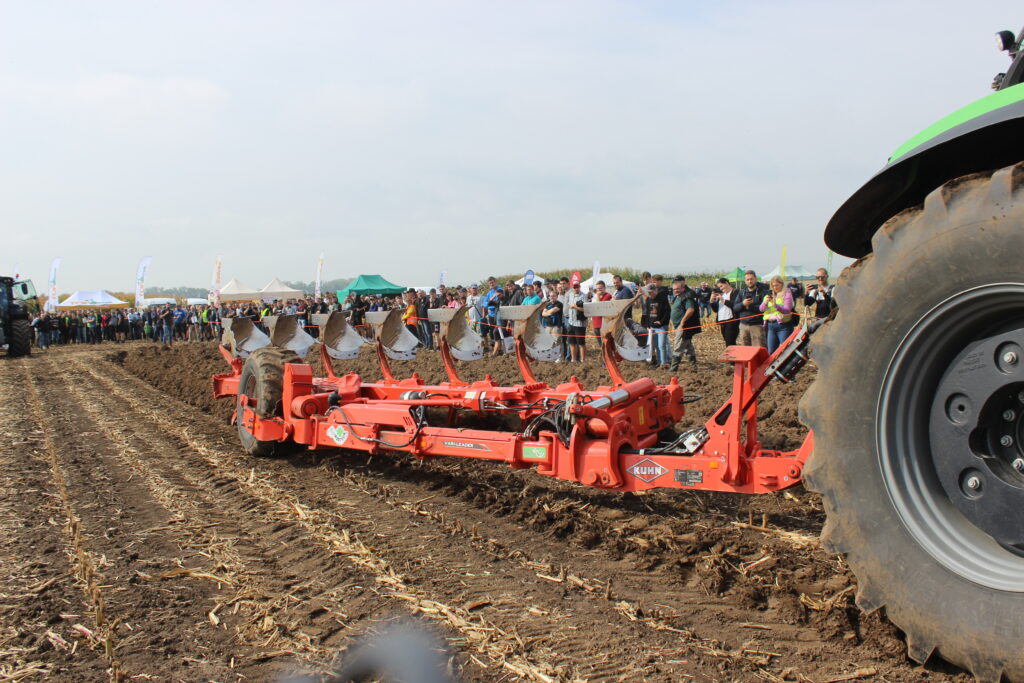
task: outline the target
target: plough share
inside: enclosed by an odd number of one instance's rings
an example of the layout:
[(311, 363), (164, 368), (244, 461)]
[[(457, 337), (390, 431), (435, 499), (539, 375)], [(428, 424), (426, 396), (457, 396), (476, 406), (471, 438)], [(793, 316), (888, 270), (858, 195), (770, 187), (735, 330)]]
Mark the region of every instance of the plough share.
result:
[[(374, 334), (371, 342), (347, 324), (341, 311), (313, 317), (322, 334), (320, 352), (327, 377), (314, 377), (311, 365), (301, 362), (316, 341), (298, 325), (294, 315), (264, 318), (266, 333), (246, 318), (232, 318), (220, 348), (232, 371), (212, 378), (216, 397), (236, 397), (235, 420), (244, 449), (255, 455), (273, 455), (293, 446), (358, 450), (374, 454), (401, 451), (420, 458), (450, 456), (502, 461), (514, 468), (534, 467), (541, 474), (606, 489), (636, 491), (661, 487), (763, 494), (799, 483), (814, 440), (810, 433), (797, 451), (783, 452), (761, 448), (757, 428), (757, 397), (771, 381), (788, 382), (807, 360), (808, 331), (800, 328), (771, 356), (761, 347), (729, 347), (720, 360), (734, 364), (733, 394), (701, 427), (678, 434), (673, 427), (683, 416), (687, 399), (676, 378), (661, 386), (646, 378), (626, 382), (618, 367), (620, 360), (645, 360), (646, 352), (626, 326), (624, 315), (633, 302), (620, 300), (585, 304), (586, 314), (605, 318), (601, 333), (602, 355), (612, 383), (588, 390), (575, 378), (553, 387), (536, 379), (530, 361), (554, 361), (561, 353), (558, 339), (539, 323), (539, 305), (501, 307), (502, 320), (514, 322), (512, 339), (523, 382), (507, 388), (494, 383), (490, 377), (470, 383), (461, 378), (455, 361), (472, 361), (483, 357), (483, 340), (467, 323), (466, 307), (430, 310), (430, 320), (440, 325), (440, 353), (449, 381), (427, 386), (418, 375), (397, 380), (388, 361), (415, 358), (418, 340), (402, 323), (400, 310), (366, 314)], [(336, 374), (332, 360), (353, 360), (367, 342), (375, 346), (383, 379), (369, 384), (356, 374)], [(478, 427), (486, 416), (498, 416), (499, 430)]]

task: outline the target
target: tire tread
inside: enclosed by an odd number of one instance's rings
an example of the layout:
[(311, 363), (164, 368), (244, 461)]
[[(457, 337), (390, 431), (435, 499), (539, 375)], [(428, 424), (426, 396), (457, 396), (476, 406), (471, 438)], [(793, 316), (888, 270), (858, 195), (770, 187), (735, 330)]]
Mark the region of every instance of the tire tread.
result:
[[(815, 433), (815, 451), (805, 469), (806, 486), (822, 495), (827, 519), (822, 535), (826, 549), (844, 554), (860, 585), (856, 603), (867, 612), (885, 608), (888, 618), (907, 634), (908, 655), (921, 663), (936, 653), (971, 672), (980, 681), (999, 681), (1004, 674), (1011, 681), (1024, 681), (1024, 661), (1020, 641), (1014, 645), (1011, 634), (1001, 642), (981, 642), (966, 624), (984, 630), (965, 607), (961, 624), (929, 625), (929, 615), (940, 614), (932, 604), (916, 604), (912, 587), (885, 580), (884, 558), (900, 549), (869, 547), (887, 542), (862, 526), (863, 514), (855, 508), (865, 497), (856, 487), (865, 481), (856, 470), (876, 466), (869, 462), (875, 446), (850, 439), (855, 429), (844, 426), (853, 421), (846, 413), (847, 402), (836, 400), (836, 388), (850, 371), (852, 331), (866, 323), (849, 311), (859, 305), (858, 297), (869, 297), (890, 269), (907, 267), (906, 258), (944, 231), (954, 229), (953, 217), (963, 210), (976, 222), (1005, 219), (1012, 207), (1024, 206), (1024, 162), (992, 172), (973, 174), (950, 181), (929, 193), (921, 206), (907, 209), (888, 220), (872, 237), (873, 252), (849, 266), (839, 278), (835, 293), (839, 311), (835, 320), (822, 327), (812, 341), (812, 353), (821, 370), (801, 402), (799, 415)], [(949, 600), (957, 601), (956, 590), (967, 590), (951, 584)]]

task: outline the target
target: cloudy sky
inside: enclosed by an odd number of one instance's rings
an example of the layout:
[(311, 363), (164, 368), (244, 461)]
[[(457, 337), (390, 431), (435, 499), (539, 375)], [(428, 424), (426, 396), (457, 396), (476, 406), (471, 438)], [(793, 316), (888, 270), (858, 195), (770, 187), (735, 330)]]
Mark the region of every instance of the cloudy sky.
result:
[(260, 287), (272, 277), (311, 281), (319, 252), (325, 253), (326, 279), (378, 272), (401, 284), (428, 284), (445, 268), (450, 282), (466, 282), (487, 274), (601, 263), (669, 271), (775, 266), (785, 244), (789, 262), (818, 267), (826, 256), (821, 234), (830, 215), (906, 138), (947, 113), (989, 92), (990, 79), (1009, 63), (992, 34), (1024, 24), (1019, 3), (1008, 1), (669, 1), (261, 2), (94, 2), (0, 2), (0, 223), (4, 234), (0, 271), (15, 267), (44, 286), (51, 258), (61, 256), (60, 290), (102, 288), (131, 290), (138, 258), (152, 255), (148, 284), (207, 286), (215, 257), (223, 256), (224, 275)]

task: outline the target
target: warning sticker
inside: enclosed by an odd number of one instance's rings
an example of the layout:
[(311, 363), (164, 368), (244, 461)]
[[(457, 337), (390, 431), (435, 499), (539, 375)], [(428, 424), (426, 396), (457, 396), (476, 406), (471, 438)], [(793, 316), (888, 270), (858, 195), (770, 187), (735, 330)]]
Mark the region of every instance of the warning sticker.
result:
[(539, 460), (543, 460), (547, 459), (547, 448), (542, 446), (523, 446), (522, 452), (522, 456), (524, 459)]

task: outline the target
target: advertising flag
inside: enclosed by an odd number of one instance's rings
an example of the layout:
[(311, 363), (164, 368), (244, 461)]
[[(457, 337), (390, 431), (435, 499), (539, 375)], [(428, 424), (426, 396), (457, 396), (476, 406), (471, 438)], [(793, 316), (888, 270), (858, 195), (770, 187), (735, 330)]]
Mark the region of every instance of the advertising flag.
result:
[(48, 297), (45, 305), (46, 311), (55, 311), (58, 297), (57, 286), (57, 273), (62, 259), (58, 257), (52, 260), (48, 284)]
[(582, 281), (582, 277), (580, 271), (574, 271), (570, 278), (570, 286), (574, 286)]
[(439, 283), (438, 281), (439, 286), (441, 285), (445, 285), (445, 277), (447, 273), (447, 272), (446, 268), (445, 270), (441, 270), (439, 274)]
[(221, 276), (221, 258), (219, 255), (215, 261), (213, 271), (210, 295), (211, 302), (214, 306), (219, 308), (220, 304)]
[(598, 260), (595, 260), (593, 267), (591, 283), (592, 288), (596, 283), (599, 277), (600, 272), (600, 264)]
[(137, 269), (137, 273), (135, 287), (135, 308), (143, 308), (145, 304), (145, 300), (144, 291), (145, 287), (144, 282), (146, 273), (153, 257), (146, 256), (140, 259)]
[(530, 269), (525, 272), (524, 277), (524, 285), (532, 285), (535, 279), (535, 275), (534, 270)]
[(318, 259), (316, 273), (314, 291), (314, 297), (318, 299), (321, 297), (321, 287), (324, 259), (324, 255), (322, 252)]

